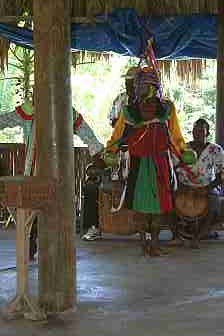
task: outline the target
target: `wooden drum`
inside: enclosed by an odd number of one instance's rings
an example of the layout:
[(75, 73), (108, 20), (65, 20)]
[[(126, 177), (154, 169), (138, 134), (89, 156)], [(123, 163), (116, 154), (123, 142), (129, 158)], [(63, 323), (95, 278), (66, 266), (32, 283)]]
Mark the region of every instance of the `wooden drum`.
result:
[(174, 201), (175, 207), (176, 212), (179, 217), (192, 219), (204, 217), (208, 214), (208, 188), (206, 187), (198, 187), (181, 186), (175, 193)]
[(179, 218), (177, 227), (178, 235), (181, 237), (192, 240), (199, 239), (205, 235), (209, 232), (209, 228), (205, 223), (203, 219), (207, 217), (208, 211), (208, 187), (193, 187), (183, 186), (178, 189), (175, 193), (174, 201), (176, 214)]

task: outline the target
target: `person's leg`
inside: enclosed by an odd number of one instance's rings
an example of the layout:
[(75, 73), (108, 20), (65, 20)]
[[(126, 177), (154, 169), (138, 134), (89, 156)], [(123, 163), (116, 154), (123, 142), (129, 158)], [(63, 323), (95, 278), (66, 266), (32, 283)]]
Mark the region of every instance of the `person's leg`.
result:
[(147, 224), (146, 215), (142, 213), (134, 211), (133, 218), (134, 224), (135, 222), (136, 232), (139, 233), (141, 245), (143, 255), (145, 256), (150, 253), (148, 253), (148, 245), (147, 236), (147, 232), (150, 232), (150, 229)]
[(218, 238), (218, 234), (217, 232), (212, 230), (212, 227), (215, 222), (217, 219), (217, 215), (214, 213), (213, 212), (209, 212), (207, 216), (201, 220), (200, 229), (200, 239), (212, 239), (213, 237), (216, 239)]
[(173, 211), (166, 215), (166, 222), (167, 222), (169, 227), (172, 234), (172, 238), (171, 239), (168, 243), (168, 245), (172, 246), (179, 245), (183, 244), (183, 240), (179, 237), (178, 232), (178, 218), (175, 212), (176, 211)]
[(196, 218), (194, 222), (193, 224), (192, 222), (193, 228), (193, 234), (190, 246), (193, 248), (199, 248), (200, 246), (199, 247), (200, 237), (200, 226), (201, 222), (200, 220)]
[(36, 217), (32, 225), (30, 235), (30, 241), (29, 252), (29, 256), (30, 260), (34, 260), (34, 255), (36, 254), (37, 250), (37, 217)]
[(215, 195), (212, 195), (212, 194), (208, 196), (208, 215), (206, 221), (205, 225), (204, 223), (205, 229), (206, 230), (207, 230), (209, 239), (217, 239), (219, 236), (218, 232), (213, 230), (213, 228), (217, 223), (220, 212), (220, 203), (219, 194)]
[(83, 240), (90, 240), (88, 241), (99, 239), (101, 235), (100, 236), (99, 228), (99, 224), (98, 203), (98, 185), (92, 183), (88, 185), (88, 188), (86, 188), (84, 198), (84, 202), (83, 206), (84, 206), (83, 212), (84, 210), (83, 217), (83, 228), (85, 233), (82, 237)]
[(208, 198), (208, 215), (200, 221), (200, 239), (212, 239), (213, 237), (216, 239), (218, 238), (218, 234), (217, 232), (212, 230), (212, 229), (215, 224), (216, 223), (219, 211), (219, 207), (218, 196), (216, 195), (209, 195)]
[(159, 237), (162, 215), (147, 215), (147, 223), (151, 233), (151, 239), (146, 242), (148, 242), (147, 253), (149, 255), (153, 257), (156, 256), (160, 256), (161, 254), (161, 250), (159, 244)]

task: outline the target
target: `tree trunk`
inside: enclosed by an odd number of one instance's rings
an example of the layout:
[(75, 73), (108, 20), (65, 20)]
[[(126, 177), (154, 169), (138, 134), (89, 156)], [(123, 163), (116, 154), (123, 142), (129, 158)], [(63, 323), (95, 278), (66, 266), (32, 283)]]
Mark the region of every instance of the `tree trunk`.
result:
[(221, 145), (224, 146), (224, 4), (223, 0), (218, 0), (218, 38), (217, 61), (217, 97), (216, 120), (216, 142)]
[(58, 201), (53, 209), (48, 209), (44, 216), (44, 220), (39, 221), (38, 229), (39, 241), (39, 287), (40, 305), (50, 312), (63, 311), (72, 307), (74, 303), (75, 293), (74, 287), (75, 281), (74, 256), (74, 171), (73, 148), (73, 124), (71, 102), (70, 71), (70, 0), (35, 0), (33, 9), (34, 17), (34, 33), (35, 57), (34, 61), (35, 75), (35, 88), (34, 98), (36, 125), (37, 159), (37, 175), (55, 177), (60, 184), (57, 193)]

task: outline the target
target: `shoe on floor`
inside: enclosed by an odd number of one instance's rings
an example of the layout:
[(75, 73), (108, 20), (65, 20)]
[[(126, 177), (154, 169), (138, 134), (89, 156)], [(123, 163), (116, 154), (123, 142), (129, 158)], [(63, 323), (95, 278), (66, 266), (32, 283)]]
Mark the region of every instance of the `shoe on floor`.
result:
[(97, 227), (93, 226), (87, 231), (87, 233), (83, 235), (81, 239), (87, 241), (91, 241), (96, 240), (101, 238), (99, 230), (95, 228)]
[(29, 257), (29, 261), (32, 262), (36, 262), (38, 259), (38, 253), (37, 251), (34, 255), (30, 255)]

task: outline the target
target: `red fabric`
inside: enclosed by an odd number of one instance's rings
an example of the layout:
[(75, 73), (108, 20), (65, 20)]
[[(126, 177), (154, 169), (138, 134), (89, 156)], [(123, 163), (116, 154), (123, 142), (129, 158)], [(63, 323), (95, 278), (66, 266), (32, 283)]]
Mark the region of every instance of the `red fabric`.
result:
[(164, 155), (157, 155), (153, 157), (153, 159), (157, 173), (157, 183), (159, 195), (161, 213), (167, 213), (171, 211), (173, 207), (172, 200), (172, 195), (170, 183), (170, 178), (169, 173), (170, 169), (169, 168), (168, 157)]
[(159, 123), (153, 123), (141, 128), (137, 129), (129, 136), (128, 141), (128, 145), (129, 151), (131, 156), (140, 157), (151, 157), (155, 165), (157, 176), (157, 183), (159, 195), (161, 213), (167, 213), (171, 211), (173, 207), (169, 172), (170, 174), (170, 169), (168, 160), (169, 138), (166, 124), (164, 124), (157, 122)]
[(144, 127), (138, 128), (128, 137), (128, 146), (129, 152), (131, 156), (140, 157), (145, 157), (157, 155), (159, 153), (167, 151), (169, 147), (169, 140), (166, 125), (159, 123), (154, 123)]
[(24, 112), (23, 109), (22, 110), (21, 106), (17, 106), (15, 109), (18, 116), (22, 118), (24, 120), (33, 120), (33, 115), (30, 115), (26, 114), (25, 110)]
[(79, 112), (78, 117), (74, 122), (74, 126), (73, 124), (74, 128), (75, 131), (78, 130), (81, 125), (81, 124), (83, 120), (83, 117)]

